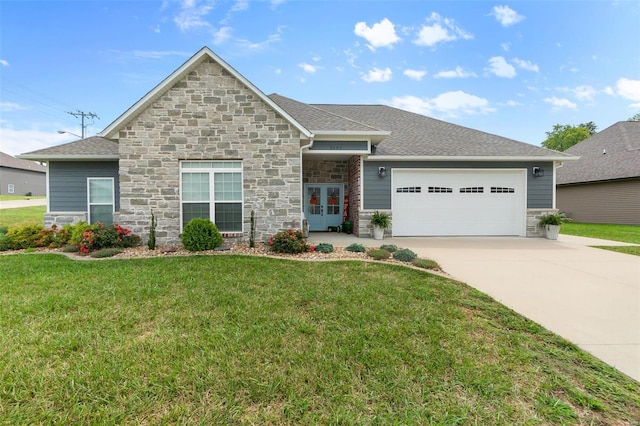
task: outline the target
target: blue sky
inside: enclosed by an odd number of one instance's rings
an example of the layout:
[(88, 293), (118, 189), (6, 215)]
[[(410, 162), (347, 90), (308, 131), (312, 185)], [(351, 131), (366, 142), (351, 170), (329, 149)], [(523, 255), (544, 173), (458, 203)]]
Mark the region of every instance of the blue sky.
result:
[(233, 1), (186, 0), (178, 1), (0, 1), (0, 150), (14, 155), (77, 139), (69, 134), (57, 134), (58, 129), (81, 134), (80, 121), (66, 112), (89, 111), (100, 116), (86, 130), (88, 137), (101, 131), (205, 44), (268, 95), (274, 92), (307, 103), (387, 104), (480, 130), (539, 145), (556, 123), (575, 125), (593, 120), (600, 130), (640, 112), (640, 2), (634, 1), (309, 1), (305, 0)]

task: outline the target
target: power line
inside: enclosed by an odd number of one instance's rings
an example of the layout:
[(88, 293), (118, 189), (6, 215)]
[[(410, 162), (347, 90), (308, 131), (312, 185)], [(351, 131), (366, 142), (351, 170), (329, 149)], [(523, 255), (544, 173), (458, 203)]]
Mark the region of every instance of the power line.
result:
[[(85, 136), (85, 129), (88, 125), (89, 124), (85, 125), (85, 117), (92, 119), (96, 118), (100, 119), (99, 118), (96, 113), (91, 112), (87, 112), (76, 110), (75, 112), (67, 111), (66, 112), (71, 115), (77, 118), (81, 116), (81, 129), (82, 127), (81, 135), (83, 140)], [(90, 124), (94, 124), (93, 120)]]

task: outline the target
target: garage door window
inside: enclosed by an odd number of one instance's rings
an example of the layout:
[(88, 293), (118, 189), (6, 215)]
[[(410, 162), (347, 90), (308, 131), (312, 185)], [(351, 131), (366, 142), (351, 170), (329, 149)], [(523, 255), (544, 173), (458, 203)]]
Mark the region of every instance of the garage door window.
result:
[(397, 194), (398, 193), (421, 193), (421, 187), (400, 187), (396, 189)]
[(463, 187), (465, 188), (460, 188), (460, 193), (484, 193), (484, 188), (482, 187)]
[(506, 187), (491, 187), (491, 193), (514, 193), (515, 191), (515, 189), (514, 188)]
[(431, 193), (452, 193), (452, 188), (448, 187), (428, 187), (428, 192)]

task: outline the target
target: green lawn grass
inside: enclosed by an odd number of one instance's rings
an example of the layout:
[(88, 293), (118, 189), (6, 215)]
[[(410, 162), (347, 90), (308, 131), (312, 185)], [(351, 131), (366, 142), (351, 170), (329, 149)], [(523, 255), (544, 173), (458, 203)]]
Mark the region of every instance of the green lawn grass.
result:
[(0, 209), (0, 226), (12, 227), (33, 224), (44, 224), (44, 214), (46, 211), (46, 206), (33, 206), (28, 207), (5, 209)]
[(0, 201), (22, 200), (40, 199), (44, 199), (47, 197), (45, 196), (36, 196), (16, 195), (0, 195)]
[(617, 252), (627, 254), (638, 256), (640, 256), (640, 246), (593, 246), (593, 247)]
[(640, 244), (640, 225), (597, 224), (580, 223), (570, 222), (562, 225), (560, 232), (563, 234), (580, 236), (631, 243)]
[(0, 256), (0, 395), (0, 419), (7, 424), (406, 424), (472, 425), (601, 424), (637, 425), (640, 418), (640, 385), (571, 344), (464, 284), (402, 266), (354, 261), (314, 263), (245, 256), (203, 256), (126, 260), (74, 261), (60, 255), (24, 254)]

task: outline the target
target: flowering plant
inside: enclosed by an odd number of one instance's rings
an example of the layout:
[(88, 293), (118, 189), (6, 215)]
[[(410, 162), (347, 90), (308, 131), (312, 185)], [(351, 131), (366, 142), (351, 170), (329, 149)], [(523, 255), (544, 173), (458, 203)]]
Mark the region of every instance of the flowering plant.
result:
[(305, 234), (300, 230), (295, 230), (291, 228), (285, 231), (281, 231), (270, 237), (268, 243), (272, 251), (279, 253), (285, 253), (292, 254), (310, 251), (311, 247), (307, 244)]
[(83, 231), (81, 241), (78, 243), (80, 252), (87, 254), (92, 251), (105, 248), (118, 247), (122, 248), (133, 247), (139, 245), (141, 240), (139, 236), (132, 234), (130, 229), (121, 226), (117, 224), (106, 227), (103, 223), (98, 222), (89, 226)]

